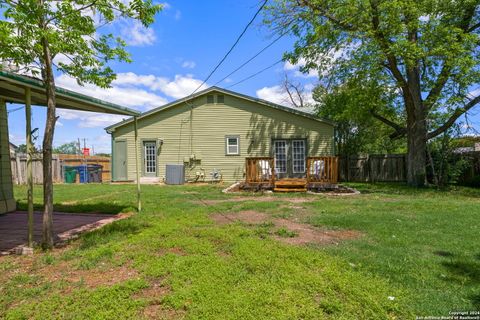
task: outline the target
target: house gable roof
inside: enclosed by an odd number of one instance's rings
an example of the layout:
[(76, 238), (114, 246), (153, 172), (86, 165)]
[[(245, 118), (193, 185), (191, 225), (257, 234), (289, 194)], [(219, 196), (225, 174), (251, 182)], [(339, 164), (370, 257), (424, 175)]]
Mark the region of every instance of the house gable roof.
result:
[[(263, 106), (272, 108), (284, 111), (295, 114), (321, 122), (330, 125), (334, 126), (335, 124), (331, 121), (320, 118), (312, 114), (302, 111), (277, 104), (262, 99), (256, 98), (243, 94), (218, 87), (213, 86), (197, 93), (174, 101), (169, 103), (153, 109), (146, 112), (137, 117), (138, 120), (156, 113), (169, 109), (187, 101), (194, 99), (203, 95), (208, 94), (212, 92), (218, 92), (250, 101), (255, 102)], [(109, 133), (113, 132), (117, 128), (132, 122), (134, 118), (129, 118), (105, 128), (105, 130)]]

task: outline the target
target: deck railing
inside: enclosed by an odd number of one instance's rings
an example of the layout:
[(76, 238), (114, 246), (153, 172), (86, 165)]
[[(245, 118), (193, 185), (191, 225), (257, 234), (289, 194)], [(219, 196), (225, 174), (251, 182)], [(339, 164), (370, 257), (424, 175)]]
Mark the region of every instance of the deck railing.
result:
[(261, 185), (259, 184), (269, 185), (273, 185), (275, 180), (274, 157), (251, 157), (246, 159), (246, 164), (245, 168), (246, 172), (246, 177), (245, 182), (248, 184)]
[(329, 184), (336, 184), (338, 181), (338, 157), (328, 156), (323, 156), (319, 157), (307, 157), (307, 172), (306, 177), (308, 183)]
[[(338, 157), (330, 156), (319, 156), (315, 157), (306, 157), (306, 173), (303, 178), (310, 184), (336, 184), (338, 181)], [(246, 184), (255, 185), (275, 185), (275, 170), (274, 166), (275, 162), (273, 157), (250, 157), (246, 159), (245, 171), (246, 175), (245, 180)]]

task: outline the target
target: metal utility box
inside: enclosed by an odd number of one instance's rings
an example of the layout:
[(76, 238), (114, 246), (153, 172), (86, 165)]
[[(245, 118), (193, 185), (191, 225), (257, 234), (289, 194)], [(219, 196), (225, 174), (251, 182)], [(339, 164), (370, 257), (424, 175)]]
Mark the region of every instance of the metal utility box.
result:
[(179, 185), (184, 184), (185, 180), (185, 174), (184, 165), (182, 164), (166, 164), (166, 170), (165, 183), (168, 184), (175, 185)]

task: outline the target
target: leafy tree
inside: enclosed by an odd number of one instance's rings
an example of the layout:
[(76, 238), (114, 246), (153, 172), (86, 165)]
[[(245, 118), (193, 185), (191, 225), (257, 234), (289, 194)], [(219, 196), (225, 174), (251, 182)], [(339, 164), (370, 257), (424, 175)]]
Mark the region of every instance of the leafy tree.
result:
[[(25, 153), (27, 152), (27, 148), (26, 144), (20, 144), (19, 146), (18, 144), (17, 151), (19, 153)], [(39, 153), (39, 150), (34, 146), (32, 146), (33, 150), (32, 149), (33, 153)]]
[(53, 149), (53, 153), (64, 154), (78, 154), (79, 150), (76, 142), (71, 142), (60, 145), (56, 148)]
[[(63, 1), (49, 0), (0, 0), (0, 8), (5, 18), (0, 24), (0, 58), (41, 76), (46, 90), (47, 114), (43, 142), (44, 197), (43, 234), (42, 247), (47, 248), (53, 247), (52, 214), (53, 210), (52, 155), (52, 144), (56, 119), (55, 66), (58, 72), (67, 74), (75, 78), (81, 83), (93, 83), (101, 87), (107, 87), (116, 76), (107, 63), (112, 60), (129, 61), (129, 56), (125, 49), (125, 41), (110, 34), (102, 33), (99, 27), (113, 22), (118, 19), (133, 19), (148, 27), (153, 21), (154, 15), (161, 9), (161, 5), (153, 5), (151, 0), (67, 0)], [(54, 64), (56, 57), (65, 58)]]
[(385, 114), (389, 114), (392, 118), (396, 116), (393, 93), (387, 88), (381, 88), (375, 83), (360, 83), (355, 81), (355, 79), (351, 79), (346, 83), (336, 87), (330, 88), (319, 86), (314, 90), (313, 95), (314, 99), (319, 102), (317, 106), (317, 113), (320, 117), (332, 120), (336, 123), (336, 131), (335, 129), (337, 152), (340, 155), (353, 155), (361, 153), (389, 153), (400, 152), (404, 150), (404, 139), (397, 139), (394, 144), (389, 138), (390, 130), (388, 126), (378, 122), (370, 115), (374, 112), (381, 112)]
[(383, 87), (392, 87), (396, 89), (398, 107), (396, 117), (392, 118), (385, 114), (374, 114), (376, 119), (391, 127), (395, 137), (406, 136), (408, 157), (407, 176), (409, 185), (422, 186), (426, 179), (426, 146), (428, 140), (440, 135), (453, 125), (460, 117), (480, 103), (480, 94), (471, 91), (480, 78), (480, 56), (479, 46), (480, 16), (478, 0), (445, 1), (441, 0), (276, 0), (268, 12), (266, 23), (275, 30), (290, 31), (298, 38), (294, 50), (285, 56), (293, 63), (305, 58), (303, 71), (318, 70), (321, 83), (342, 84), (353, 78), (379, 83)]
[(98, 156), (105, 157), (111, 157), (111, 154), (109, 153), (97, 153), (94, 155)]

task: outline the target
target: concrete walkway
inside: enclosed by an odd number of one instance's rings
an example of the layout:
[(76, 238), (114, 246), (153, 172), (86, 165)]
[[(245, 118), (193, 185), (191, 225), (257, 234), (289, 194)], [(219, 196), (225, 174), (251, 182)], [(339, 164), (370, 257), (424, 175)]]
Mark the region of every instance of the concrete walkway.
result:
[[(11, 213), (0, 215), (0, 253), (4, 254), (16, 247), (27, 243), (27, 213), (19, 211)], [(53, 216), (54, 232), (55, 240), (59, 239), (59, 235), (67, 231), (78, 228), (83, 226), (97, 223), (102, 220), (115, 218), (115, 215), (101, 214), (88, 214), (66, 213), (59, 213), (55, 212)], [(42, 212), (34, 212), (34, 241), (40, 244), (42, 237)]]

